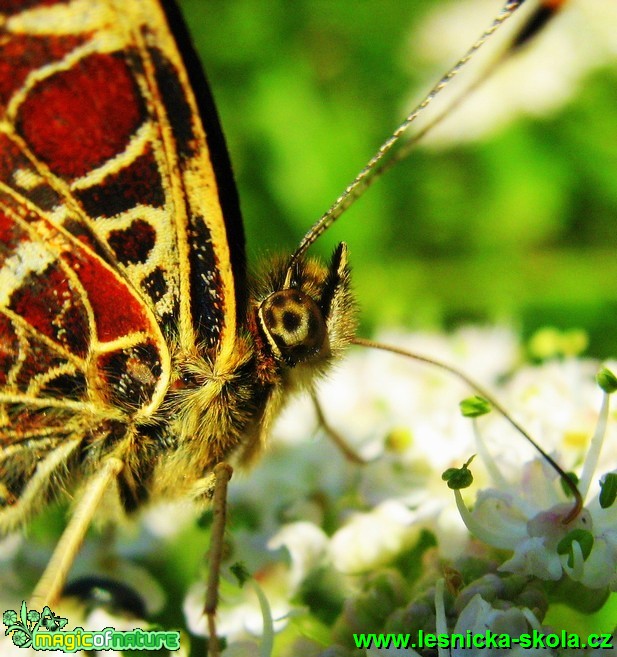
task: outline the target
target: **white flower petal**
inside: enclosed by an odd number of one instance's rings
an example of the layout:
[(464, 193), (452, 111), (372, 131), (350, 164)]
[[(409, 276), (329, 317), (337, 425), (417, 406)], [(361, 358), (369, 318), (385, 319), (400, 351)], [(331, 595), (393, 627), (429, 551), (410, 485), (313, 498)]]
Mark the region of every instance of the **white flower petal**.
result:
[(311, 522), (298, 522), (285, 525), (279, 532), (272, 537), (268, 543), (268, 548), (273, 550), (284, 546), (289, 552), (291, 559), (291, 568), (290, 579), (292, 588), (297, 588), (309, 572), (319, 566), (323, 561), (328, 549), (328, 537), (321, 529)]
[(420, 526), (413, 522), (419, 517), (403, 505), (394, 501), (384, 503), (367, 513), (356, 513), (350, 521), (335, 533), (331, 540), (330, 553), (333, 564), (339, 571), (350, 574), (361, 573), (387, 563), (415, 540), (421, 531)]
[(561, 578), (562, 572), (562, 566), (560, 557), (555, 550), (549, 550), (545, 547), (543, 538), (539, 537), (532, 537), (519, 543), (515, 548), (514, 555), (499, 567), (500, 571), (516, 573), (526, 576), (535, 576), (541, 579), (555, 581)]

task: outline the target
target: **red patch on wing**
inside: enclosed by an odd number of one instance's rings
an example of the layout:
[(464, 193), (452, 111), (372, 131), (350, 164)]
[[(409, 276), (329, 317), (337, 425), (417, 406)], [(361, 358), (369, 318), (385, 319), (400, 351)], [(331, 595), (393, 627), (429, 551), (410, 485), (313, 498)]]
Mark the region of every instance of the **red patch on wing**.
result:
[(129, 288), (95, 257), (84, 250), (65, 251), (61, 256), (62, 260), (74, 270), (84, 288), (93, 312), (98, 339), (103, 342), (109, 342), (135, 332), (152, 332), (152, 327), (143, 305), (134, 295)]
[(19, 109), (16, 126), (36, 156), (46, 163), (55, 174), (68, 179), (79, 177), (98, 167), (125, 149), (130, 138), (145, 119), (145, 109), (130, 68), (122, 55), (104, 54), (93, 54), (81, 60), (68, 70), (59, 72), (45, 79), (35, 86)]
[(68, 35), (60, 36), (52, 36), (48, 35), (44, 37), (20, 35), (13, 35), (6, 41), (0, 43), (0, 109), (4, 108), (15, 91), (19, 89), (29, 73), (52, 61), (59, 60), (70, 51), (84, 42), (86, 37), (77, 37)]
[(30, 275), (22, 287), (14, 291), (11, 297), (10, 307), (37, 331), (60, 344), (70, 351), (81, 357), (85, 357), (88, 353), (89, 341), (89, 333), (87, 314), (78, 294), (71, 286), (65, 272), (59, 266), (51, 266), (42, 273)]
[(6, 257), (23, 238), (23, 232), (19, 230), (14, 221), (8, 216), (0, 210), (0, 243), (2, 247), (0, 250), (0, 267)]

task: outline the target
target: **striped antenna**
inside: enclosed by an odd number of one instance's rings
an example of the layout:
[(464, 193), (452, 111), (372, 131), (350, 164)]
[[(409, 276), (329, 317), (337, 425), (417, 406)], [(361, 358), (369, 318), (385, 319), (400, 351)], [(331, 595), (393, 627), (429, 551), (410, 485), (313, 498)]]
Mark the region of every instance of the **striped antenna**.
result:
[[(308, 249), (368, 188), (378, 177), (407, 155), (414, 145), (431, 130), (480, 84), (484, 82), (487, 76), (478, 79), (449, 104), (447, 108), (439, 114), (419, 132), (409, 137), (407, 133), (410, 127), (432, 102), (449, 84), (501, 26), (524, 4), (525, 0), (509, 0), (489, 26), (469, 49), (437, 83), (382, 145), (371, 159), (323, 216), (310, 228), (291, 257), (289, 265), (290, 273), (297, 261)], [(566, 0), (542, 0), (534, 12), (524, 24), (502, 55), (493, 64), (489, 74), (540, 30), (557, 11), (565, 4)]]

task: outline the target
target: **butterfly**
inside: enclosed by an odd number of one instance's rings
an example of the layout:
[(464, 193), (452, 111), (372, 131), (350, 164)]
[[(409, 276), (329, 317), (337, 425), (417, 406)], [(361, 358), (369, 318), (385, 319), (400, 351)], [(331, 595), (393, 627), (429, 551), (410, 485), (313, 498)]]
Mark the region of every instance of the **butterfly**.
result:
[[(143, 0), (126, 3), (100, 0), (87, 3), (12, 3), (4, 8), (4, 56), (1, 198), (2, 259), (0, 263), (2, 340), (0, 498), (2, 530), (19, 526), (62, 489), (74, 491), (78, 508), (38, 589), (43, 604), (52, 604), (60, 591), (71, 559), (96, 508), (132, 512), (148, 500), (209, 499), (214, 495), (214, 467), (233, 458), (247, 463), (264, 447), (269, 426), (289, 392), (328, 367), (352, 337), (354, 324), (346, 246), (340, 244), (327, 267), (305, 258), (277, 262), (248, 295), (243, 248), (243, 233), (231, 174), (214, 106), (174, 4)], [(184, 41), (184, 64), (175, 44)]]
[(174, 5), (150, 0), (73, 2), (9, 2), (4, 9), (5, 60), (12, 62), (3, 84), (1, 223), (2, 342), (0, 494), (2, 529), (9, 529), (25, 521), (61, 489), (69, 488), (92, 507), (131, 512), (150, 500), (174, 498), (207, 499), (213, 495), (215, 465), (231, 458), (250, 463), (263, 449), (270, 424), (289, 394), (315, 375), (323, 374), (354, 338), (355, 314), (346, 246), (338, 245), (327, 267), (300, 256), (278, 260), (250, 290), (246, 277), (243, 231), (232, 177), (214, 106)]

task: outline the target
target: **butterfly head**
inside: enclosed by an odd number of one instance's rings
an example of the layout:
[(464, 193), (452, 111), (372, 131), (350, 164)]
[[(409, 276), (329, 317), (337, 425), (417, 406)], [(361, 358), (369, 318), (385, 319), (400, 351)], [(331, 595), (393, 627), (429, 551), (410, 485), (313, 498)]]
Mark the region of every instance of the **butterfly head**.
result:
[(327, 267), (315, 260), (302, 258), (292, 261), (283, 261), (274, 266), (265, 279), (261, 289), (256, 292), (256, 330), (268, 356), (277, 364), (292, 368), (304, 364), (323, 364), (347, 346), (355, 331), (355, 306), (350, 286), (350, 274), (346, 244), (340, 243)]

